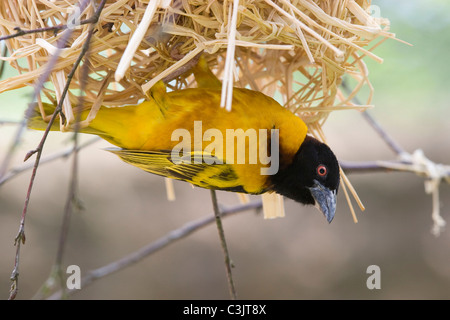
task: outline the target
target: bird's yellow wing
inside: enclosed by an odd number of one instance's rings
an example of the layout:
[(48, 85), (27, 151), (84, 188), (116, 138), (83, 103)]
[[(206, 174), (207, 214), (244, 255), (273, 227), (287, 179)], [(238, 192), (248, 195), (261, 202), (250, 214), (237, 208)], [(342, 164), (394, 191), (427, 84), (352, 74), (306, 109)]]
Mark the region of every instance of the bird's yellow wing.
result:
[(136, 150), (116, 149), (106, 149), (119, 156), (122, 160), (148, 172), (170, 178), (189, 182), (194, 185), (204, 188), (240, 192), (246, 192), (243, 187), (242, 182), (232, 166), (224, 163), (219, 159), (209, 154), (205, 154), (200, 152), (193, 152), (186, 156), (181, 157), (176, 161), (173, 159), (171, 151), (150, 151)]

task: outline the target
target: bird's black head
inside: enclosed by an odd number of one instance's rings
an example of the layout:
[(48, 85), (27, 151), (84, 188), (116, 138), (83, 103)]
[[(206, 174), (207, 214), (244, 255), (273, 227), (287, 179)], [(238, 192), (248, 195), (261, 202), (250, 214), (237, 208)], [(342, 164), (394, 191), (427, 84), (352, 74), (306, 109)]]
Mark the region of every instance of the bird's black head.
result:
[(273, 190), (282, 195), (304, 204), (315, 205), (325, 216), (328, 222), (331, 222), (334, 216), (336, 207), (336, 197), (340, 181), (339, 164), (334, 154), (328, 146), (314, 138), (307, 136), (297, 152), (291, 164), (284, 168), (280, 168), (279, 172), (272, 177)]

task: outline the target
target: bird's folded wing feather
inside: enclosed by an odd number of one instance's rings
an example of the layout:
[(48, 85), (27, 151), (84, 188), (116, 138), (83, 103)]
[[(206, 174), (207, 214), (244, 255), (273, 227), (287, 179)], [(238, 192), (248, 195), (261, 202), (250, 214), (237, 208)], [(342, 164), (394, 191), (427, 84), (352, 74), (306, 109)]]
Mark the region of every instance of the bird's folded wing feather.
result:
[(245, 192), (241, 182), (232, 165), (223, 163), (222, 159), (218, 159), (212, 155), (199, 152), (192, 152), (174, 160), (171, 151), (155, 151), (133, 150), (111, 148), (107, 150), (119, 156), (122, 160), (148, 172), (174, 179), (186, 181), (203, 188), (232, 191), (241, 192)]

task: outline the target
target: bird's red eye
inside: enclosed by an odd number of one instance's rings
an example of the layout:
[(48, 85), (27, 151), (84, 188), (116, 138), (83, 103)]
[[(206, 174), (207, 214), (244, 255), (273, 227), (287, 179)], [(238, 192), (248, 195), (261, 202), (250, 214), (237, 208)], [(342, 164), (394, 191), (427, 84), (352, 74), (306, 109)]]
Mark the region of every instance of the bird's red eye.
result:
[(322, 177), (327, 175), (327, 167), (324, 165), (319, 165), (316, 170), (317, 170), (317, 174)]

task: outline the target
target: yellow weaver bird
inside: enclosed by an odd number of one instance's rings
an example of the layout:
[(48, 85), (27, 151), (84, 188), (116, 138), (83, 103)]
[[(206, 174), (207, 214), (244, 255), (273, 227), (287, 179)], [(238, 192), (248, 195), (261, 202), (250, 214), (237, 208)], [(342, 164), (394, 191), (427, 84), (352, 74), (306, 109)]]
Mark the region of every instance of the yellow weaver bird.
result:
[[(220, 107), (221, 83), (206, 66), (201, 58), (199, 63), (193, 70), (199, 87), (168, 92), (161, 81), (151, 89), (150, 99), (137, 105), (112, 108), (102, 107), (87, 128), (82, 128), (79, 132), (98, 135), (119, 148), (109, 150), (126, 162), (151, 173), (188, 182), (203, 188), (258, 194), (275, 192), (303, 204), (314, 205), (323, 213), (329, 223), (335, 215), (337, 193), (340, 179), (338, 161), (328, 146), (307, 134), (307, 127), (303, 121), (271, 98), (257, 91), (239, 88), (233, 90), (232, 111)], [(29, 128), (43, 130), (48, 126), (37, 111), (28, 121)], [(47, 114), (54, 112), (55, 105), (43, 104)], [(86, 119), (88, 112), (81, 113), (81, 120)], [(51, 130), (59, 130), (59, 125), (54, 125)]]

